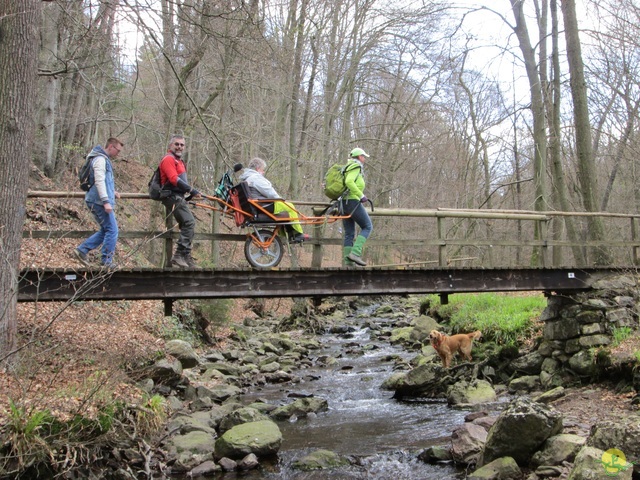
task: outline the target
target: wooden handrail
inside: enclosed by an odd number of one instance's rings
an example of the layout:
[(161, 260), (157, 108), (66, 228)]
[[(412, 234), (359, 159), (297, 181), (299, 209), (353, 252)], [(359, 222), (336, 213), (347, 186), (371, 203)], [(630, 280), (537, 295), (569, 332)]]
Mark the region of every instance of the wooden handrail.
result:
[[(493, 247), (525, 247), (539, 249), (542, 254), (540, 266), (549, 266), (548, 252), (550, 247), (605, 247), (630, 249), (629, 257), (634, 265), (640, 262), (640, 237), (636, 231), (636, 219), (640, 218), (640, 213), (536, 211), (508, 209), (475, 209), (438, 207), (440, 208), (421, 209), (377, 208), (369, 214), (373, 217), (433, 218), (437, 220), (436, 236), (429, 238), (409, 238), (405, 235), (396, 239), (372, 238), (367, 244), (374, 246), (423, 246), (438, 247), (438, 263), (441, 267), (448, 264), (447, 254), (452, 254), (450, 247), (487, 247), (490, 254)], [(448, 238), (443, 223), (447, 218), (526, 221), (539, 222), (541, 234), (539, 238), (519, 238), (511, 240), (502, 238)], [(626, 218), (631, 219), (625, 231), (630, 231), (629, 237), (618, 235), (613, 238), (594, 241), (582, 237), (577, 243), (559, 239), (548, 238), (548, 228), (542, 228), (555, 218), (568, 216), (579, 217), (597, 217), (617, 219)], [(314, 245), (313, 263), (316, 268), (320, 265), (322, 257), (322, 245), (341, 245), (341, 238), (323, 238), (323, 229), (320, 225), (314, 227), (310, 243)], [(81, 238), (93, 232), (83, 231), (25, 230), (22, 237), (43, 239), (50, 238)], [(175, 229), (162, 232), (120, 231), (120, 238), (158, 238), (170, 242), (179, 235)], [(84, 199), (85, 192), (47, 191), (28, 191), (28, 198)], [(246, 235), (242, 232), (231, 234), (197, 232), (195, 238), (199, 240), (212, 241), (246, 241)], [(135, 200), (151, 200), (147, 193), (126, 192), (120, 194), (120, 199)], [(292, 201), (292, 203), (302, 206), (327, 207), (327, 202)]]

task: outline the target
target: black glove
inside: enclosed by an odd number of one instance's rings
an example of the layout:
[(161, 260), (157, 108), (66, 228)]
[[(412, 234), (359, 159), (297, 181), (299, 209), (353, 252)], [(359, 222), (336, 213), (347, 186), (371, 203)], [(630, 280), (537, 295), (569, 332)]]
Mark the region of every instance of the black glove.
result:
[(365, 203), (369, 200), (368, 199), (367, 197), (363, 195), (363, 196), (360, 200), (361, 203)]

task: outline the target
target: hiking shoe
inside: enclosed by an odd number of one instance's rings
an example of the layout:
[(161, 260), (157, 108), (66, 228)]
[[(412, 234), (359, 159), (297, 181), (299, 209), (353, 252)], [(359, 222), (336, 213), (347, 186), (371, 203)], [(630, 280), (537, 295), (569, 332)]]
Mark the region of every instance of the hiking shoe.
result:
[(197, 268), (197, 265), (194, 260), (190, 253), (183, 256), (183, 257), (187, 264), (189, 268)]
[(74, 254), (75, 258), (79, 261), (85, 266), (90, 267), (90, 264), (87, 255), (78, 249), (74, 249)]
[(350, 260), (360, 266), (365, 266), (367, 265), (365, 261), (359, 256), (355, 254), (351, 253), (347, 256), (348, 261), (349, 260)]
[(171, 260), (170, 264), (172, 267), (185, 268), (190, 268), (190, 267), (186, 260), (184, 256), (178, 253), (174, 254)]
[(301, 242), (306, 241), (310, 240), (310, 236), (307, 234), (301, 234), (299, 233), (289, 238), (291, 239), (288, 241), (291, 243), (303, 243)]

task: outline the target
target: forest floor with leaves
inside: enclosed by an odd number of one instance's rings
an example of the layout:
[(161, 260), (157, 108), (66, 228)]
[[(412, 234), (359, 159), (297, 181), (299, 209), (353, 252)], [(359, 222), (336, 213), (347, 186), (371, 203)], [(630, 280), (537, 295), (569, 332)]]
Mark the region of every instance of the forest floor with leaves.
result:
[[(136, 403), (143, 396), (130, 375), (138, 365), (163, 356), (165, 339), (170, 337), (177, 324), (163, 315), (163, 304), (159, 301), (114, 301), (106, 302), (80, 301), (72, 303), (23, 303), (18, 306), (19, 349), (13, 371), (0, 371), (0, 425), (7, 420), (10, 400), (24, 411), (48, 409), (63, 420), (79, 413), (90, 417), (102, 405), (115, 399)], [(571, 389), (566, 396), (554, 402), (554, 407), (563, 413), (575, 430), (583, 432), (602, 419), (616, 420), (638, 410), (631, 403), (632, 393), (619, 394), (604, 384)], [(95, 226), (81, 199), (29, 199), (25, 230), (91, 230)], [(22, 267), (36, 266), (61, 267), (82, 267), (72, 256), (73, 249), (82, 241), (78, 239), (52, 239), (46, 240), (24, 239), (21, 252)], [(119, 162), (115, 165), (117, 185), (122, 192), (144, 192), (153, 169), (134, 162)], [(152, 201), (125, 202), (117, 209), (121, 229), (139, 229), (151, 215)], [(218, 325), (209, 333), (218, 348), (223, 349), (230, 324), (255, 315), (246, 299), (232, 301), (228, 314), (228, 325)], [(118, 263), (126, 268), (152, 266), (140, 252), (145, 246), (128, 240), (119, 244)], [(75, 177), (70, 174), (68, 184), (54, 183), (34, 168), (31, 175), (31, 190), (77, 191)], [(292, 305), (291, 299), (268, 299), (265, 309), (281, 314), (288, 313)], [(620, 345), (618, 349), (633, 352), (640, 349), (639, 340), (634, 338)], [(232, 246), (225, 252), (231, 261), (244, 262), (239, 248)], [(179, 301), (173, 308), (179, 311), (189, 309), (189, 301)], [(210, 220), (207, 214), (197, 212), (197, 221), (207, 225)], [(196, 259), (203, 257), (208, 245), (198, 245)], [(308, 261), (309, 252), (303, 252), (302, 261)]]

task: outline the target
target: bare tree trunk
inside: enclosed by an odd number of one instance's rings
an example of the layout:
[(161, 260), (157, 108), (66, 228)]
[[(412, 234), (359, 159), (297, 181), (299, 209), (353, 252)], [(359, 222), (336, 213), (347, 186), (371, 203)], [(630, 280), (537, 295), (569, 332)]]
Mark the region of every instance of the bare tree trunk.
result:
[(315, 80), (317, 75), (319, 58), (317, 42), (317, 38), (311, 38), (310, 47), (312, 51), (311, 72), (309, 76), (308, 86), (305, 98), (305, 106), (302, 119), (298, 151), (302, 152), (306, 145), (306, 141), (308, 132), (309, 119), (312, 107), (312, 102), (315, 84)]
[(45, 142), (44, 157), (42, 163), (42, 168), (46, 176), (52, 178), (56, 169), (56, 160), (55, 156), (56, 148), (56, 121), (59, 87), (60, 82), (57, 75), (53, 74), (58, 64), (58, 24), (60, 13), (60, 7), (55, 3), (47, 3), (43, 8), (41, 36), (40, 62), (43, 69), (48, 70), (49, 75), (44, 78), (44, 100), (40, 115), (39, 127), (44, 133)]
[(635, 128), (635, 121), (640, 105), (640, 100), (635, 100), (632, 106), (632, 100), (629, 95), (624, 98), (628, 115), (624, 132), (617, 145), (614, 162), (605, 190), (602, 200), (600, 210), (605, 212), (608, 208), (608, 203), (622, 159), (630, 138)]
[(167, 139), (173, 131), (174, 119), (174, 110), (175, 104), (173, 100), (175, 97), (175, 76), (171, 64), (174, 57), (175, 42), (174, 27), (174, 17), (173, 2), (168, 0), (161, 0), (162, 16), (162, 48), (164, 53), (163, 68), (163, 79), (162, 90), (165, 103), (165, 107), (163, 111), (164, 125), (166, 130), (165, 135)]
[[(549, 154), (551, 169), (553, 203), (558, 206), (561, 211), (570, 211), (571, 207), (569, 203), (561, 153), (561, 134), (560, 127), (561, 123), (560, 114), (561, 89), (560, 80), (561, 74), (559, 58), (557, 0), (551, 0), (550, 5), (552, 24), (551, 38), (552, 42), (552, 75), (551, 94), (546, 94), (547, 115), (549, 119)], [(573, 219), (567, 216), (556, 220), (552, 234), (555, 240), (561, 240), (561, 224), (565, 227), (569, 240), (573, 243), (577, 243), (577, 235)], [(574, 246), (572, 250), (575, 262), (579, 265), (585, 265), (585, 259), (581, 248)], [(559, 266), (562, 260), (560, 247), (553, 248), (553, 266)], [(544, 90), (549, 93), (549, 88)]]
[[(533, 121), (534, 157), (534, 175), (535, 193), (534, 210), (542, 211), (547, 209), (547, 203), (545, 182), (546, 166), (547, 144), (545, 115), (540, 76), (534, 50), (531, 44), (523, 9), (523, 2), (519, 0), (510, 0), (516, 24), (514, 30), (519, 42), (519, 46), (522, 53), (529, 84)], [(541, 252), (537, 249), (533, 251), (532, 265), (539, 265)], [(540, 240), (541, 234), (536, 225), (535, 238)]]
[[(575, 4), (575, 0), (561, 0), (561, 5), (564, 21), (570, 77), (570, 84), (573, 102), (574, 120), (576, 136), (576, 148), (578, 160), (578, 177), (581, 187), (580, 192), (585, 210), (589, 212), (597, 211), (596, 199), (597, 181), (594, 159), (592, 149), (591, 127), (589, 119), (587, 88), (584, 75), (584, 67), (582, 59)], [(604, 228), (602, 220), (596, 217), (588, 217), (589, 236), (592, 241), (600, 241), (604, 239)], [(612, 263), (608, 250), (604, 247), (593, 247), (593, 262), (599, 265), (606, 265)]]
[(16, 346), (17, 322), (17, 295), (21, 240), (25, 209), (31, 153), (35, 135), (35, 104), (37, 77), (38, 29), (40, 18), (40, 0), (23, 0), (0, 2), (0, 82), (0, 143), (2, 150), (0, 161), (0, 255), (2, 262), (0, 270), (0, 361), (5, 361)]
[(68, 83), (67, 91), (68, 93), (67, 102), (65, 102), (66, 109), (65, 120), (65, 127), (63, 139), (64, 143), (68, 145), (74, 144), (79, 137), (78, 130), (78, 126), (80, 122), (80, 117), (85, 99), (85, 81), (80, 73), (75, 73), (72, 78)]
[(300, 152), (296, 150), (296, 140), (297, 136), (296, 127), (298, 123), (298, 105), (300, 98), (300, 93), (302, 78), (302, 62), (306, 39), (305, 31), (306, 15), (306, 11), (308, 7), (308, 0), (302, 0), (299, 19), (296, 23), (297, 36), (295, 46), (291, 88), (291, 103), (289, 129), (290, 184), (289, 185), (289, 193), (290, 197), (297, 198), (299, 193), (299, 171), (298, 164)]
[[(340, 12), (342, 8), (343, 0), (337, 0), (333, 5), (329, 34), (326, 40), (327, 45), (326, 64), (326, 71), (322, 95), (323, 105), (321, 135), (320, 139), (321, 145), (321, 151), (322, 167), (319, 171), (318, 185), (322, 183), (324, 173), (336, 159), (330, 155), (332, 147), (330, 140), (333, 136), (332, 132), (338, 108), (337, 90), (339, 74), (339, 42), (338, 27), (340, 23)], [(312, 264), (319, 267), (322, 261), (323, 249), (321, 244), (319, 247), (313, 249), (312, 258)], [(320, 236), (324, 234), (325, 226), (316, 227)]]
[[(468, 97), (469, 107), (469, 113), (473, 134), (473, 147), (472, 160), (476, 166), (482, 165), (483, 178), (482, 181), (484, 201), (488, 209), (492, 209), (490, 168), (487, 148), (483, 133), (478, 123), (476, 108), (473, 93), (464, 81), (464, 66), (466, 62), (467, 52), (465, 52), (462, 63), (462, 68), (458, 80), (462, 88)], [(493, 234), (492, 230), (491, 221), (484, 224), (486, 238), (492, 238)], [(487, 251), (487, 260), (489, 265), (493, 265), (493, 251), (490, 247)]]

